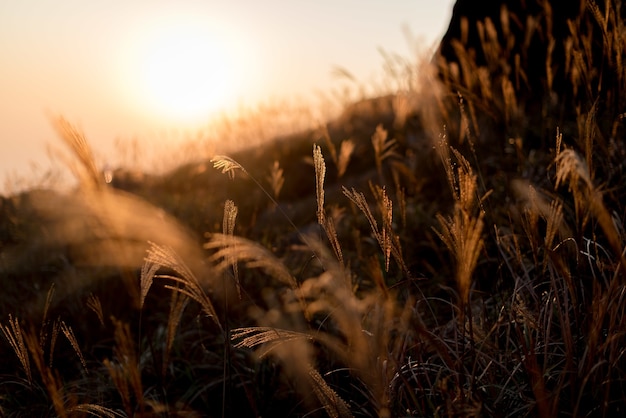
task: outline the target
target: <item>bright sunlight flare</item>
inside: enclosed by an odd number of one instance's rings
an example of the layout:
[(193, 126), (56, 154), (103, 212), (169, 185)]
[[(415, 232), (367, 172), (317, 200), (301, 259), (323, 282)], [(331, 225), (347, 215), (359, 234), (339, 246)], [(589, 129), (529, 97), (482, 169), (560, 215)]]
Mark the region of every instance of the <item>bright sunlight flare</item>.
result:
[(197, 121), (226, 106), (236, 93), (236, 79), (238, 71), (234, 56), (235, 42), (206, 23), (186, 21), (161, 23), (143, 32), (133, 49), (131, 76), (135, 100), (140, 107), (148, 110), (159, 118), (177, 122), (188, 122)]
[(176, 28), (171, 32), (166, 32), (156, 39), (146, 52), (142, 71), (145, 76), (144, 80), (144, 87), (148, 96), (155, 101), (155, 105), (177, 116), (191, 116), (203, 112), (207, 112), (220, 105), (228, 89), (229, 79), (228, 63), (224, 53), (215, 39), (211, 39), (200, 31), (183, 28)]

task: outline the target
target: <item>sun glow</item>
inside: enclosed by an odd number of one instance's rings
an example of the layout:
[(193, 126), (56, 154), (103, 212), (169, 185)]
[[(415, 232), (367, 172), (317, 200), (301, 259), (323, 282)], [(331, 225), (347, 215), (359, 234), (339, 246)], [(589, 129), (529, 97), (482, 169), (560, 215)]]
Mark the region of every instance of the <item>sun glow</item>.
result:
[(233, 104), (237, 94), (237, 78), (240, 72), (235, 58), (235, 54), (242, 54), (237, 48), (235, 40), (218, 31), (205, 22), (196, 22), (182, 19), (173, 23), (161, 21), (142, 31), (129, 54), (130, 67), (133, 102), (163, 121), (178, 122), (195, 122), (206, 119), (211, 113)]
[(183, 115), (206, 111), (219, 105), (224, 98), (229, 83), (227, 65), (224, 54), (212, 39), (181, 31), (173, 34), (167, 34), (162, 39), (158, 39), (145, 56), (145, 66), (143, 70), (146, 93), (160, 105), (169, 111)]

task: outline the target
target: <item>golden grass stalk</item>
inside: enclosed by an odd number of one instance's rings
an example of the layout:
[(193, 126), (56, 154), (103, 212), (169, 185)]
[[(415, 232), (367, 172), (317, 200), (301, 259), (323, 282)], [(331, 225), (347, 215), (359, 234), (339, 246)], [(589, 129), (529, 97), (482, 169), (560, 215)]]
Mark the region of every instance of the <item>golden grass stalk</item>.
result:
[[(340, 266), (327, 249), (323, 251), (321, 241), (312, 241), (313, 247), (328, 267), (320, 276), (308, 279), (296, 289), (296, 294), (300, 300), (306, 301), (306, 305), (301, 302), (300, 307), (305, 318), (326, 317), (325, 322), (331, 323), (335, 332), (330, 333), (301, 326), (294, 329), (286, 329), (285, 322), (293, 320), (293, 315), (276, 316), (276, 307), (263, 316), (259, 315), (261, 326), (233, 329), (232, 337), (237, 347), (259, 348), (259, 355), (263, 357), (271, 353), (286, 364), (294, 360), (295, 353), (290, 347), (299, 347), (307, 353), (313, 341), (327, 347), (337, 359), (363, 381), (371, 392), (371, 400), (378, 406), (381, 416), (386, 414), (390, 397), (389, 383), (396, 370), (397, 361), (405, 345), (404, 338), (410, 338), (410, 330), (408, 326), (412, 303), (407, 301), (407, 308), (399, 313), (395, 303), (381, 278), (381, 285), (384, 291), (375, 291), (358, 297), (350, 285), (350, 273)], [(318, 385), (317, 399), (327, 408), (334, 408), (330, 414), (334, 414), (339, 407), (330, 392)], [(309, 370), (296, 365), (289, 365), (290, 372), (302, 379), (309, 375)], [(293, 314), (294, 308), (291, 301), (284, 301), (286, 310)], [(297, 357), (303, 362), (303, 353)], [(309, 382), (311, 386), (317, 383)]]
[(67, 339), (70, 343), (73, 349), (77, 355), (84, 369), (88, 372), (87, 366), (81, 350), (77, 340), (72, 329), (63, 321), (61, 321), (60, 326), (61, 330)]
[(557, 188), (562, 184), (567, 183), (570, 191), (574, 198), (577, 217), (582, 216), (586, 208), (594, 215), (603, 231), (615, 255), (620, 261), (619, 266), (623, 274), (626, 275), (626, 259), (619, 231), (616, 226), (611, 215), (603, 202), (602, 191), (594, 186), (588, 166), (578, 153), (571, 149), (566, 149), (559, 152), (555, 159), (556, 169), (556, 177), (555, 188)]
[(366, 384), (371, 395), (371, 400), (377, 407), (381, 416), (386, 415), (390, 397), (389, 389), (392, 376), (396, 373), (398, 361), (401, 356), (406, 343), (405, 339), (410, 339), (412, 332), (409, 326), (413, 303), (407, 301), (406, 309), (399, 309), (394, 298), (389, 297), (389, 292), (375, 291), (359, 296), (338, 277), (338, 271), (326, 271), (321, 276), (306, 280), (301, 286), (300, 293), (308, 301), (306, 317), (314, 317), (323, 316), (336, 327), (336, 332), (331, 333), (321, 332), (310, 332), (311, 336), (334, 353), (338, 359)]
[(217, 155), (210, 160), (213, 164), (214, 168), (221, 170), (222, 174), (228, 174), (229, 178), (234, 179), (235, 177), (236, 170), (240, 170), (247, 174), (247, 171), (237, 162), (233, 159), (227, 156), (221, 155)]
[(230, 267), (233, 262), (244, 262), (247, 268), (259, 268), (293, 289), (297, 288), (297, 282), (285, 265), (278, 260), (268, 249), (253, 241), (240, 237), (221, 234), (207, 234), (211, 238), (204, 246), (204, 248), (218, 250), (208, 259), (215, 264), (218, 272)]
[(307, 333), (276, 328), (274, 327), (246, 327), (233, 329), (231, 335), (231, 340), (236, 341), (235, 348), (255, 348), (263, 344), (264, 346), (258, 355), (262, 358), (266, 356), (275, 348), (279, 345), (289, 341), (298, 340), (311, 340), (314, 338)]
[(183, 287), (172, 286), (168, 285), (165, 287), (171, 290), (180, 292), (186, 295), (200, 304), (205, 314), (212, 319), (221, 331), (222, 327), (212, 302), (201, 286), (199, 281), (195, 275), (180, 258), (173, 249), (150, 242), (151, 247), (148, 250), (148, 254), (145, 259), (146, 263), (152, 263), (171, 270), (175, 272), (179, 276), (165, 275), (159, 276), (171, 279), (183, 285)]
[(314, 367), (309, 367), (309, 376), (314, 394), (323, 406), (328, 415), (332, 418), (336, 418), (353, 417), (347, 404), (334, 390), (330, 388), (318, 371)]
[(15, 353), (26, 374), (28, 382), (32, 384), (32, 374), (30, 364), (30, 360), (24, 339), (23, 330), (21, 327), (17, 318), (13, 318), (11, 314), (9, 314), (9, 325), (0, 325), (2, 332)]
[(139, 306), (142, 310), (146, 298), (150, 288), (152, 286), (154, 277), (160, 267), (160, 265), (156, 263), (146, 261), (142, 266), (140, 274), (140, 304)]
[(371, 139), (375, 154), (375, 161), (378, 175), (381, 182), (383, 179), (382, 164), (386, 159), (398, 156), (396, 151), (397, 143), (395, 139), (388, 139), (388, 133), (380, 123), (376, 128), (375, 133), (372, 135)]
[(388, 197), (384, 189), (379, 187), (372, 189), (377, 200), (383, 219), (383, 227), (381, 229), (373, 215), (368, 203), (363, 193), (358, 192), (354, 189), (349, 190), (342, 186), (343, 193), (349, 199), (359, 208), (369, 222), (372, 232), (385, 256), (386, 271), (388, 272), (390, 255), (396, 262), (406, 276), (411, 277), (410, 271), (403, 258), (399, 239), (393, 230), (392, 215), (393, 217), (393, 209), (391, 201)]
[[(238, 210), (236, 206), (233, 201), (229, 199), (225, 203), (224, 207), (223, 222), (223, 232), (224, 236), (233, 238), (234, 234), (234, 230)], [(228, 262), (232, 267), (235, 282), (238, 295), (241, 300), (241, 286), (239, 278), (238, 269), (238, 265), (237, 261), (231, 257)], [(234, 240), (233, 243), (234, 246)]]
[[(88, 297), (86, 302), (86, 306), (92, 310), (96, 315), (101, 325), (104, 326), (104, 316), (101, 301), (97, 296), (92, 293)], [(143, 298), (142, 300), (142, 307), (143, 305)]]
[(268, 176), (268, 180), (273, 193), (273, 197), (277, 200), (281, 191), (285, 181), (284, 174), (284, 170), (280, 166), (279, 161), (275, 160), (270, 171), (270, 175)]
[(52, 402), (52, 405), (57, 416), (62, 418), (67, 416), (67, 408), (64, 399), (62, 384), (57, 374), (52, 371), (51, 367), (47, 367), (45, 363), (43, 349), (34, 333), (24, 333), (24, 345), (28, 348), (36, 367), (40, 374), (46, 391)]
[(326, 168), (321, 149), (318, 145), (314, 144), (313, 149), (313, 158), (316, 177), (316, 191), (317, 213), (317, 217), (319, 225), (324, 225), (325, 221), (324, 200), (325, 200), (324, 181), (326, 172)]
[(100, 405), (94, 404), (78, 404), (67, 411), (73, 414), (76, 413), (86, 414), (97, 417), (104, 418), (109, 418), (124, 417), (125, 415), (119, 412), (109, 408)]
[(377, 200), (382, 218), (383, 226), (381, 230), (381, 238), (382, 242), (381, 247), (383, 249), (385, 257), (385, 267), (386, 271), (389, 271), (389, 264), (391, 256), (391, 252), (394, 245), (399, 245), (399, 240), (394, 239), (393, 224), (393, 204), (391, 200), (387, 195), (385, 187), (376, 186), (374, 189), (374, 195)]
[(307, 238), (300, 234), (299, 229), (293, 222), (283, 209), (279, 206), (276, 200), (263, 186), (257, 179), (245, 170), (246, 169), (233, 159), (227, 156), (219, 155), (210, 160), (214, 163), (214, 168), (221, 170), (223, 174), (228, 174), (231, 179), (234, 179), (234, 177), (236, 170), (240, 170), (250, 178), (268, 198), (284, 217), (292, 228), (296, 231), (305, 244)]
[(544, 241), (545, 247), (549, 249), (552, 248), (556, 235), (562, 228), (563, 220), (563, 207), (562, 203), (554, 200), (550, 204), (550, 210), (548, 215), (546, 218), (547, 223), (545, 236)]
[(298, 386), (303, 395), (308, 395), (312, 389), (316, 398), (331, 417), (352, 417), (347, 405), (327, 384), (319, 373), (310, 366), (304, 366), (303, 361), (310, 360), (310, 341), (317, 340), (333, 349), (343, 353), (347, 352), (345, 346), (334, 338), (323, 333), (307, 331), (303, 332), (284, 329), (271, 326), (258, 326), (233, 329), (230, 340), (236, 341), (235, 347), (257, 349), (257, 355), (262, 358), (270, 354), (274, 355), (285, 364), (286, 369), (293, 378), (299, 381)]
[(335, 146), (330, 137), (326, 126), (321, 126), (322, 135), (329, 150), (333, 162), (337, 168), (337, 175), (340, 179), (345, 173), (355, 147), (354, 141), (350, 139), (343, 140), (341, 143), (339, 153), (337, 151)]
[(337, 163), (338, 177), (341, 178), (345, 173), (349, 164), (350, 160), (355, 148), (355, 144), (353, 140), (348, 139), (341, 142), (340, 150)]
[(337, 259), (343, 267), (344, 262), (343, 253), (339, 242), (333, 217), (327, 217), (324, 206), (325, 193), (324, 188), (324, 183), (326, 171), (326, 167), (320, 146), (314, 145), (313, 152), (313, 157), (316, 179), (316, 190), (317, 216), (318, 222), (325, 232)]
[(456, 261), (456, 278), (459, 289), (461, 303), (465, 306), (469, 300), (469, 292), (471, 285), (471, 277), (476, 265), (479, 253), (483, 243), (481, 236), (484, 224), (482, 212), (475, 218), (471, 218), (459, 210), (455, 210), (453, 217), (445, 217), (439, 214), (437, 217), (441, 227), (441, 231), (435, 231), (440, 238), (453, 255)]
[[(434, 230), (452, 254), (456, 263), (456, 278), (461, 306), (463, 308), (469, 301), (471, 282), (471, 277), (476, 266), (479, 254), (483, 244), (482, 236), (484, 212), (479, 209), (478, 215), (473, 214), (478, 206), (476, 176), (467, 160), (457, 151), (457, 150), (448, 146), (444, 136), (438, 145), (438, 150), (444, 166), (450, 189), (455, 201), (454, 212), (452, 216), (445, 217), (437, 213), (437, 218), (440, 224), (441, 230)], [(456, 163), (450, 158), (449, 149), (454, 155)]]
[[(560, 199), (555, 199), (551, 200), (541, 192), (535, 189), (528, 181), (522, 180), (513, 180), (511, 185), (516, 197), (525, 203), (527, 207), (524, 212), (528, 215), (529, 223), (534, 224), (531, 231), (526, 231), (529, 236), (537, 235), (537, 222), (540, 215), (546, 221), (547, 225), (546, 234), (542, 237), (535, 237), (540, 239), (541, 243), (548, 249), (552, 249), (557, 233), (561, 240), (572, 237), (572, 232), (568, 225), (563, 221), (563, 204)], [(534, 245), (534, 240), (531, 240), (531, 244)]]
[(103, 185), (101, 175), (96, 165), (93, 153), (83, 133), (76, 128), (61, 116), (51, 121), (53, 126), (59, 136), (80, 164), (80, 169), (66, 159), (69, 168), (73, 170), (75, 174), (80, 181), (82, 186), (90, 188), (99, 188)]

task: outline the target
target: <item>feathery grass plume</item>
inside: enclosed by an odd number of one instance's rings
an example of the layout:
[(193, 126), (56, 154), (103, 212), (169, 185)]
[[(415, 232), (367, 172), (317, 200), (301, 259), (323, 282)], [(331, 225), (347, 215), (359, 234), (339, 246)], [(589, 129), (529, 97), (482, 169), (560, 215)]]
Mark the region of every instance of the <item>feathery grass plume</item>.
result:
[(338, 177), (341, 178), (345, 173), (349, 164), (350, 160), (356, 146), (354, 141), (350, 139), (346, 139), (341, 142), (340, 149), (338, 157), (337, 165), (338, 173)]
[(411, 277), (411, 274), (404, 260), (400, 246), (399, 238), (394, 234), (392, 226), (392, 205), (390, 200), (382, 188), (373, 188), (374, 194), (381, 209), (381, 214), (383, 217), (383, 229), (379, 228), (366, 199), (362, 192), (358, 192), (353, 188), (350, 190), (342, 186), (343, 194), (359, 208), (369, 222), (372, 232), (385, 256), (386, 269), (388, 272), (389, 262), (389, 256), (391, 255), (407, 277)]
[(275, 160), (270, 171), (270, 173), (267, 179), (269, 183), (273, 193), (273, 197), (277, 200), (281, 191), (285, 181), (284, 174), (284, 170), (280, 166), (279, 161)]
[(333, 216), (325, 217), (325, 222), (323, 226), (331, 246), (336, 258), (343, 268), (344, 265), (344, 260), (343, 251), (339, 242), (335, 224), (337, 217)]
[(231, 333), (231, 340), (236, 342), (234, 346), (237, 348), (255, 348), (259, 346), (263, 346), (259, 353), (259, 357), (263, 358), (272, 352), (271, 351), (279, 345), (288, 341), (299, 340), (313, 340), (313, 336), (307, 333), (270, 327), (257, 326), (259, 327), (246, 327), (233, 329)]
[(384, 128), (382, 124), (379, 124), (376, 128), (375, 132), (372, 136), (371, 139), (375, 155), (375, 161), (378, 175), (380, 180), (383, 181), (382, 165), (385, 160), (391, 158), (399, 156), (396, 151), (397, 143), (395, 139), (388, 139), (388, 133)]
[(139, 308), (142, 309), (146, 298), (150, 288), (152, 286), (154, 277), (157, 272), (161, 266), (158, 264), (153, 262), (149, 262), (145, 261), (141, 268), (140, 277), (140, 303)]
[[(465, 307), (469, 301), (471, 282), (471, 277), (475, 268), (483, 242), (482, 236), (484, 212), (480, 208), (477, 217), (474, 213), (478, 206), (476, 177), (468, 161), (455, 149), (447, 146), (447, 142), (444, 136), (438, 145), (438, 151), (443, 162), (450, 188), (455, 201), (454, 215), (446, 217), (437, 213), (437, 219), (440, 224), (441, 230), (433, 229), (452, 254), (456, 262), (456, 278), (459, 294), (462, 316)], [(456, 163), (450, 159), (449, 148), (454, 155)]]
[(318, 145), (314, 144), (313, 151), (313, 157), (316, 179), (316, 190), (317, 216), (318, 222), (324, 230), (337, 258), (342, 265), (344, 264), (343, 254), (337, 235), (335, 224), (335, 219), (332, 217), (327, 217), (324, 206), (325, 194), (324, 187), (324, 183), (326, 171), (326, 165), (322, 154), (321, 149)]
[(101, 301), (97, 296), (92, 293), (87, 297), (86, 306), (92, 310), (96, 315), (101, 325), (104, 326), (104, 316)]
[(39, 373), (47, 393), (51, 400), (54, 411), (61, 418), (68, 416), (68, 405), (71, 409), (72, 404), (67, 405), (67, 401), (72, 402), (71, 397), (65, 398), (63, 391), (63, 384), (57, 373), (53, 372), (52, 368), (47, 366), (45, 363), (43, 349), (40, 344), (36, 335), (32, 332), (24, 333), (24, 344), (28, 349)]
[(334, 144), (330, 137), (327, 127), (324, 125), (321, 127), (322, 135), (329, 150), (333, 162), (337, 168), (337, 175), (340, 179), (345, 173), (355, 147), (355, 142), (351, 139), (346, 139), (341, 142), (339, 153), (338, 153)]
[(88, 414), (96, 417), (103, 418), (114, 418), (118, 417), (123, 418), (125, 415), (122, 413), (106, 407), (100, 405), (94, 404), (79, 404), (69, 409), (68, 412), (73, 413), (79, 413)]
[[(235, 224), (238, 211), (236, 206), (233, 201), (229, 199), (225, 203), (224, 207), (223, 222), (223, 232), (224, 236), (229, 237), (234, 237), (234, 232)], [(232, 264), (234, 279), (239, 299), (241, 299), (241, 286), (239, 278), (237, 261), (233, 259), (229, 259), (228, 261), (231, 266)], [(234, 246), (234, 240), (233, 243)]]
[[(584, 209), (588, 208), (598, 221), (615, 255), (620, 258), (619, 268), (626, 277), (626, 258), (623, 252), (623, 247), (620, 235), (611, 215), (603, 202), (603, 196), (602, 191), (594, 186), (588, 166), (578, 153), (571, 149), (564, 149), (555, 157), (556, 171), (555, 189), (562, 184), (567, 182), (570, 191), (574, 198), (577, 218), (581, 219)], [(584, 225), (586, 221), (583, 217), (582, 221)]]
[(170, 310), (168, 318), (165, 343), (165, 349), (163, 354), (162, 369), (162, 377), (165, 377), (169, 364), (171, 352), (176, 334), (179, 325), (184, 311), (188, 303), (189, 299), (186, 295), (178, 291), (173, 291), (171, 295), (170, 306)]
[(554, 199), (550, 204), (550, 208), (548, 216), (546, 218), (547, 223), (545, 236), (544, 241), (545, 246), (549, 249), (552, 248), (554, 240), (558, 232), (562, 230), (563, 218), (563, 207), (562, 203)]
[(352, 418), (353, 416), (346, 402), (332, 389), (328, 385), (318, 371), (314, 367), (309, 367), (309, 376), (314, 393), (317, 398), (323, 406), (327, 414), (332, 418), (341, 418), (348, 417)]
[(82, 186), (89, 188), (102, 188), (103, 182), (100, 173), (96, 165), (93, 153), (83, 133), (78, 130), (63, 117), (59, 117), (51, 121), (53, 126), (59, 136), (80, 164), (80, 168), (77, 167), (66, 158), (66, 162), (80, 181)]
[(389, 263), (393, 244), (399, 244), (399, 240), (396, 239), (392, 245), (392, 241), (394, 237), (393, 226), (393, 206), (392, 202), (387, 195), (385, 187), (376, 186), (373, 191), (377, 201), (383, 222), (383, 226), (381, 230), (381, 240), (382, 242), (381, 247), (385, 256), (385, 267), (386, 271), (389, 271)]
[[(540, 238), (547, 249), (551, 249), (557, 233), (562, 241), (573, 236), (571, 229), (563, 220), (563, 215), (562, 211), (563, 205), (561, 199), (556, 199), (550, 200), (549, 197), (537, 190), (528, 181), (520, 180), (512, 180), (511, 187), (517, 198), (524, 202), (527, 207), (525, 212), (537, 216), (541, 216), (548, 224), (548, 229), (545, 236)], [(532, 232), (528, 231), (529, 235)]]
[(61, 330), (67, 339), (70, 343), (73, 349), (77, 355), (82, 365), (86, 372), (88, 372), (87, 366), (81, 350), (77, 340), (72, 329), (63, 321), (61, 321), (60, 326)]
[(349, 199), (358, 207), (365, 216), (370, 225), (372, 231), (379, 244), (382, 244), (382, 236), (379, 230), (378, 225), (371, 211), (368, 203), (363, 193), (362, 192), (358, 192), (352, 187), (350, 191), (342, 185), (343, 194)]
[(316, 179), (316, 191), (317, 213), (317, 217), (319, 225), (324, 225), (325, 221), (324, 200), (325, 200), (324, 193), (324, 183), (326, 171), (326, 168), (321, 149), (318, 145), (314, 144), (313, 147), (313, 157)]
[(404, 352), (404, 348), (412, 338), (413, 332), (409, 326), (413, 304), (410, 299), (404, 308), (399, 308), (394, 298), (389, 297), (389, 293), (376, 290), (357, 296), (352, 288), (345, 285), (345, 281), (338, 277), (338, 270), (324, 272), (320, 276), (306, 280), (301, 286), (300, 293), (309, 302), (306, 308), (307, 317), (324, 316), (326, 321), (336, 330), (331, 333), (318, 331), (311, 334), (316, 341), (325, 346), (354, 374), (366, 385), (371, 403), (377, 408), (380, 415), (385, 415), (391, 398), (389, 382), (397, 370), (397, 366)]
[(233, 235), (235, 226), (236, 219), (238, 212), (238, 208), (232, 200), (228, 199), (224, 204), (223, 227), (223, 235)]
[(231, 179), (234, 179), (235, 170), (239, 169), (249, 177), (268, 198), (271, 202), (279, 211), (302, 240), (306, 243), (306, 238), (300, 233), (298, 228), (287, 214), (278, 204), (276, 200), (262, 185), (256, 178), (246, 171), (244, 167), (230, 157), (219, 155), (210, 160), (214, 163), (214, 168), (221, 169), (223, 173), (227, 173)]
[(556, 155), (555, 162), (557, 170), (556, 171), (555, 188), (558, 188), (561, 184), (568, 183), (569, 191), (573, 194), (577, 219), (582, 219), (583, 210), (586, 205), (587, 191), (593, 190), (594, 188), (586, 162), (582, 159), (578, 153), (571, 149), (566, 149), (561, 151)]
[(440, 214), (436, 215), (442, 229), (439, 231), (435, 230), (438, 236), (452, 253), (456, 261), (456, 277), (460, 295), (461, 304), (464, 306), (469, 302), (469, 294), (471, 283), (471, 277), (477, 262), (479, 253), (483, 243), (481, 236), (483, 228), (483, 214), (482, 212), (475, 218), (469, 216), (461, 210), (456, 209), (454, 213), (453, 217), (445, 217)]
[(5, 337), (8, 341), (11, 347), (15, 353), (26, 375), (28, 382), (32, 384), (32, 374), (30, 366), (30, 360), (24, 339), (23, 330), (19, 323), (18, 319), (9, 314), (9, 325), (0, 325), (0, 328)]
[(247, 174), (247, 171), (237, 162), (233, 159), (227, 156), (221, 155), (216, 155), (209, 161), (213, 163), (214, 168), (221, 170), (222, 174), (228, 174), (229, 178), (233, 179), (235, 178), (235, 174), (238, 169)]
[(174, 271), (179, 276), (165, 275), (161, 275), (157, 277), (169, 278), (183, 285), (183, 288), (179, 287), (168, 285), (164, 286), (171, 290), (181, 292), (189, 297), (199, 303), (206, 315), (210, 317), (222, 331), (222, 326), (212, 303), (196, 276), (176, 253), (172, 248), (164, 246), (160, 246), (150, 241), (150, 247), (147, 252), (145, 262), (155, 264), (161, 267)]
[(211, 239), (204, 246), (205, 249), (214, 249), (218, 250), (208, 259), (212, 262), (216, 264), (217, 271), (221, 271), (231, 266), (232, 262), (243, 262), (249, 268), (257, 268), (261, 269), (284, 284), (295, 290), (298, 286), (295, 279), (285, 265), (269, 250), (256, 242), (240, 237), (214, 233), (206, 235)]
[(265, 296), (269, 309), (265, 310), (258, 305), (253, 306), (253, 314), (259, 326), (255, 327), (247, 327), (233, 330), (233, 340), (244, 339), (235, 346), (240, 348), (247, 347), (259, 347), (256, 352), (260, 356), (265, 356), (269, 354), (280, 363), (281, 374), (291, 383), (294, 391), (310, 409), (318, 408), (319, 404), (312, 397), (312, 390), (308, 376), (308, 367), (315, 359), (316, 351), (312, 343), (309, 329), (302, 314), (304, 309), (291, 292), (284, 293), (279, 298), (275, 293), (266, 292)]

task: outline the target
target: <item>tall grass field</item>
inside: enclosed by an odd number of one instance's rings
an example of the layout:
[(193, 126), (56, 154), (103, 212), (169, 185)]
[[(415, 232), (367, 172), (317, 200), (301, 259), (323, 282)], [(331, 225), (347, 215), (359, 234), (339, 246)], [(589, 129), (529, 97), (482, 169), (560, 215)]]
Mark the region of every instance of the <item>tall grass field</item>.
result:
[[(70, 191), (38, 186), (0, 199), (0, 416), (15, 417), (611, 417), (626, 415), (626, 152), (624, 120), (626, 109), (626, 30), (618, 1), (605, 1), (601, 7), (591, 2), (577, 21), (571, 21), (562, 63), (547, 58), (540, 89), (529, 92), (524, 83), (533, 76), (509, 65), (517, 41), (502, 43), (490, 21), (481, 22), (483, 63), (459, 42), (454, 62), (430, 56), (419, 62), (388, 57), (392, 92), (348, 100), (339, 115), (322, 122), (311, 117), (307, 124), (249, 145), (192, 159), (155, 175), (129, 166), (107, 171), (97, 164), (85, 134), (61, 117), (53, 121), (78, 185)], [(258, 118), (248, 136), (263, 131), (263, 117)], [(502, 26), (514, 17), (502, 12)], [(541, 32), (550, 46), (550, 31)]]

